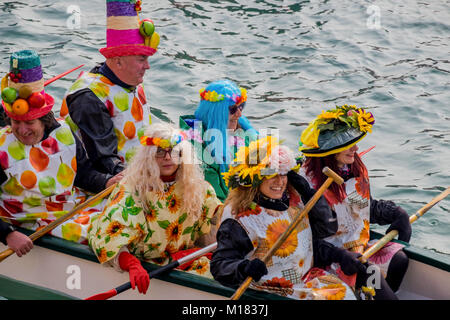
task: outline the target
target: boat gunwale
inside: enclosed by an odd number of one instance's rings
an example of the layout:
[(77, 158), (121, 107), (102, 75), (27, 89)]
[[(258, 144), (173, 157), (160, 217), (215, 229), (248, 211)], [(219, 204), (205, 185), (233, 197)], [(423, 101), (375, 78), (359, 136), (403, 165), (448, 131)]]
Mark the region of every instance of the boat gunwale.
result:
[[(203, 291), (227, 297), (229, 297), (234, 293), (235, 289), (223, 286), (215, 280), (190, 273), (177, 270), (173, 270), (162, 274), (156, 277), (157, 279)], [(93, 262), (100, 264), (97, 258), (89, 246), (49, 235), (48, 234), (35, 241), (35, 245)], [(404, 250), (409, 258), (418, 261), (445, 271), (450, 272), (450, 258), (443, 254), (420, 248), (405, 242), (397, 240), (392, 241), (405, 245)], [(292, 300), (288, 298), (266, 292), (249, 289), (242, 295), (242, 300)], [(151, 271), (161, 267), (155, 264), (143, 262), (143, 266), (147, 271)], [(370, 239), (377, 239), (383, 236), (380, 232), (370, 231)], [(33, 231), (25, 229), (19, 227), (18, 230), (29, 236)]]

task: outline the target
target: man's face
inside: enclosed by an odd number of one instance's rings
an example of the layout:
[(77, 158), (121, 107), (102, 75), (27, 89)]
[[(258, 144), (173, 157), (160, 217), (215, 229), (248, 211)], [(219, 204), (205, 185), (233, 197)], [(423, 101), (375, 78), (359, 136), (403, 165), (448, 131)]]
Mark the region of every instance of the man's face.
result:
[(148, 60), (149, 56), (141, 55), (135, 55), (133, 56), (124, 56), (115, 58), (114, 63), (113, 61), (114, 67), (112, 70), (120, 80), (132, 86), (136, 86), (142, 83), (144, 79), (144, 74), (150, 67)]

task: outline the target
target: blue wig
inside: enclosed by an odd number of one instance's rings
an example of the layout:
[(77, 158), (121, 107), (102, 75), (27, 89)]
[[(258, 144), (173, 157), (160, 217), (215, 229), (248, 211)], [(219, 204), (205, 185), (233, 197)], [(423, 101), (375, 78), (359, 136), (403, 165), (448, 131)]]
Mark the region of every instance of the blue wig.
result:
[[(205, 131), (211, 129), (215, 129), (221, 132), (222, 142), (218, 141), (214, 144), (217, 146), (223, 146), (222, 151), (217, 148), (211, 148), (215, 151), (211, 155), (220, 166), (221, 172), (225, 172), (228, 171), (228, 166), (231, 162), (234, 155), (232, 155), (228, 144), (227, 130), (229, 117), (229, 107), (235, 104), (236, 97), (241, 97), (241, 90), (235, 83), (229, 80), (219, 80), (211, 83), (204, 89), (207, 91), (214, 91), (219, 95), (223, 95), (224, 99), (219, 101), (213, 102), (201, 99), (201, 100), (195, 112), (195, 118), (202, 121)], [(241, 116), (238, 122), (240, 126), (244, 131), (251, 130), (255, 131), (246, 117)], [(209, 132), (209, 136), (204, 136), (204, 141), (210, 141), (209, 145), (215, 141), (214, 137), (214, 133)]]

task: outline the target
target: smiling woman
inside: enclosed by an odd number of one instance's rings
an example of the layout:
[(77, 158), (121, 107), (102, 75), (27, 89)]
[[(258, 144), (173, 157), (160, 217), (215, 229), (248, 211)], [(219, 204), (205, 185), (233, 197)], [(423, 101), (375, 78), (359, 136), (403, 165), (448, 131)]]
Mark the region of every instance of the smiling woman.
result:
[(300, 223), (265, 264), (262, 260), (282, 235), (300, 215), (300, 211), (315, 192), (308, 187), (306, 182), (301, 186), (288, 184), (287, 174), (295, 174), (299, 180), (304, 179), (294, 173), (298, 167), (291, 150), (285, 146), (280, 145), (274, 137), (265, 137), (239, 149), (234, 162), (224, 177), (230, 192), (225, 202), (222, 221), (216, 237), (218, 245), (211, 263), (211, 271), (215, 279), (224, 285), (234, 287), (240, 284), (248, 277), (254, 278), (250, 288), (271, 292), (294, 299), (356, 299), (350, 288), (339, 279), (323, 270), (314, 267), (313, 250), (313, 236), (323, 233), (332, 234), (337, 226), (333, 225), (330, 231), (326, 228), (316, 229), (313, 221), (335, 221), (333, 214), (323, 198)]

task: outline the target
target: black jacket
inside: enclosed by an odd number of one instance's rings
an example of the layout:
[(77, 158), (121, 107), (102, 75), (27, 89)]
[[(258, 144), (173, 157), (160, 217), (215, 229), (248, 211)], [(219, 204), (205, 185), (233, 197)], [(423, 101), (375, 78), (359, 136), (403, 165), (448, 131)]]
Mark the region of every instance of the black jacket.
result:
[[(117, 145), (118, 143), (111, 117), (105, 105), (90, 89), (86, 88), (78, 91), (66, 97), (66, 100), (70, 116), (74, 123), (79, 127), (82, 139), (89, 157), (92, 161), (94, 168), (100, 172), (107, 173), (114, 175), (124, 170), (125, 166), (118, 155)], [(114, 73), (107, 67), (106, 62), (93, 68), (90, 72), (102, 74), (112, 82), (130, 90), (132, 87), (124, 83), (114, 75)]]

